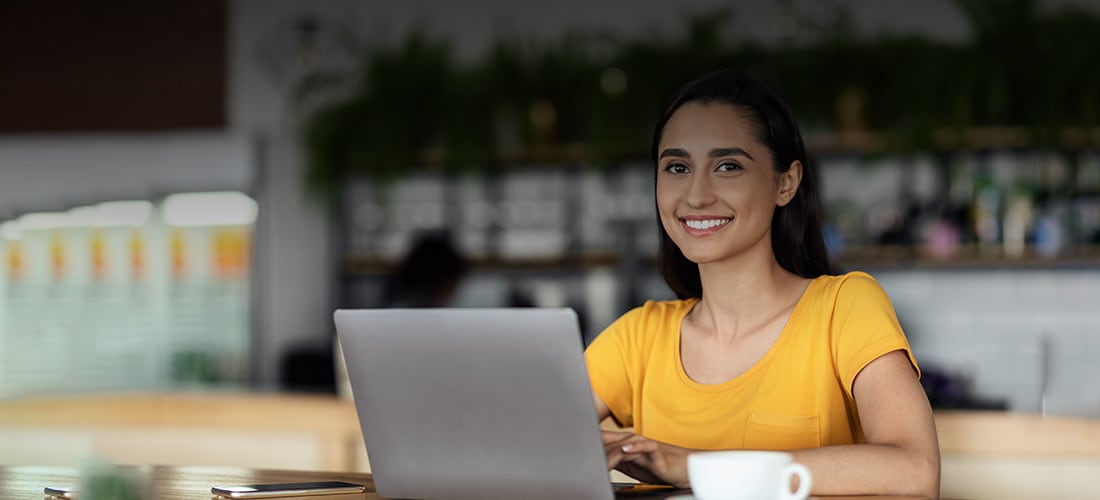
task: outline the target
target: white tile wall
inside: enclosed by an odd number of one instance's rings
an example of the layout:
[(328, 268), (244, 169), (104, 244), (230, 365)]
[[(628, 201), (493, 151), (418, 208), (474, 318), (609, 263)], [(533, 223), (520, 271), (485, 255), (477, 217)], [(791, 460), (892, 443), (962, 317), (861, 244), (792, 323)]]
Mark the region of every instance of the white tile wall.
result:
[(926, 368), (935, 367), (953, 374), (970, 378), (974, 393), (982, 397), (1005, 399), (1013, 410), (1038, 411), (1042, 410), (1044, 387), (1044, 337), (1049, 347), (1049, 367), (1046, 388), (1048, 412), (1100, 412), (1100, 269), (996, 269), (955, 270), (951, 269), (870, 270), (889, 294), (920, 364)]

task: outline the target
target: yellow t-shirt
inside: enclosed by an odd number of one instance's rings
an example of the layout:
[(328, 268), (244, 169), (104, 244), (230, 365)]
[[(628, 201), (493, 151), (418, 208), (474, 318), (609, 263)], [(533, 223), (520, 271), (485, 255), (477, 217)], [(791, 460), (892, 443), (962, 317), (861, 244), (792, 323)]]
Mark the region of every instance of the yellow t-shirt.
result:
[(682, 320), (699, 300), (651, 301), (626, 313), (597, 337), (585, 352), (592, 389), (609, 407), (616, 421), (651, 439), (693, 449), (753, 449), (786, 450), (865, 442), (851, 388), (856, 376), (869, 362), (893, 350), (904, 350), (920, 373), (887, 295), (872, 277), (859, 271), (840, 276), (822, 276), (811, 281), (776, 341), (756, 364), (743, 374), (721, 384), (701, 384), (689, 378), (682, 366), (679, 347)]

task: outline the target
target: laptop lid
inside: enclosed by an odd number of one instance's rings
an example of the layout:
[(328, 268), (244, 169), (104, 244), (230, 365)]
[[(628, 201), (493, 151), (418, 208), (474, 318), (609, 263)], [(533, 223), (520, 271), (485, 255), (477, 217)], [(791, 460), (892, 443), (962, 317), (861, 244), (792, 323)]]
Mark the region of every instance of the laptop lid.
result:
[(570, 309), (520, 308), (498, 309), (375, 309), (335, 311), (335, 321), (378, 494), (394, 498), (507, 499), (577, 499), (610, 500), (613, 496), (583, 355), (583, 345), (576, 314)]

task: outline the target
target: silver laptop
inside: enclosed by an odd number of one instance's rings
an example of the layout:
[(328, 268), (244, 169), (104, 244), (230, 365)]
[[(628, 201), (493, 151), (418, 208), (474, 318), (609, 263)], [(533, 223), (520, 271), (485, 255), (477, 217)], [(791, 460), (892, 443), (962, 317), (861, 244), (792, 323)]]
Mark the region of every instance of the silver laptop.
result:
[(335, 320), (377, 492), (389, 498), (471, 499), (581, 499), (608, 500), (614, 498), (583, 357), (583, 345), (576, 314), (570, 309), (515, 308), (507, 309), (411, 309), (337, 310)]

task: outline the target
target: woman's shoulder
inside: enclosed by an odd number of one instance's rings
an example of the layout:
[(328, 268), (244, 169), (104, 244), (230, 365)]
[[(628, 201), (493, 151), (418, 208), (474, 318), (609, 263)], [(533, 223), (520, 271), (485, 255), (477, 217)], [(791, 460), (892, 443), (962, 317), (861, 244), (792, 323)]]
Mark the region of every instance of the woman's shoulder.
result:
[(858, 303), (863, 302), (888, 301), (890, 300), (877, 279), (861, 270), (856, 270), (840, 275), (828, 275), (814, 278), (813, 282), (818, 291), (817, 296), (826, 301), (835, 303), (840, 302), (853, 302)]
[(853, 271), (842, 274), (836, 275), (824, 275), (813, 280), (821, 291), (822, 295), (835, 298), (841, 297), (864, 298), (885, 296), (885, 292), (877, 280), (868, 273), (861, 271)]
[(680, 322), (698, 299), (688, 299), (686, 300), (651, 300), (631, 309), (619, 317), (597, 336), (593, 344), (608, 342), (618, 343), (620, 350), (632, 345), (642, 351), (648, 351), (658, 339), (664, 339), (679, 331)]
[(845, 288), (879, 287), (878, 281), (871, 275), (863, 271), (851, 271), (846, 273), (835, 275), (824, 275), (814, 279), (813, 281), (817, 282), (826, 287)]

